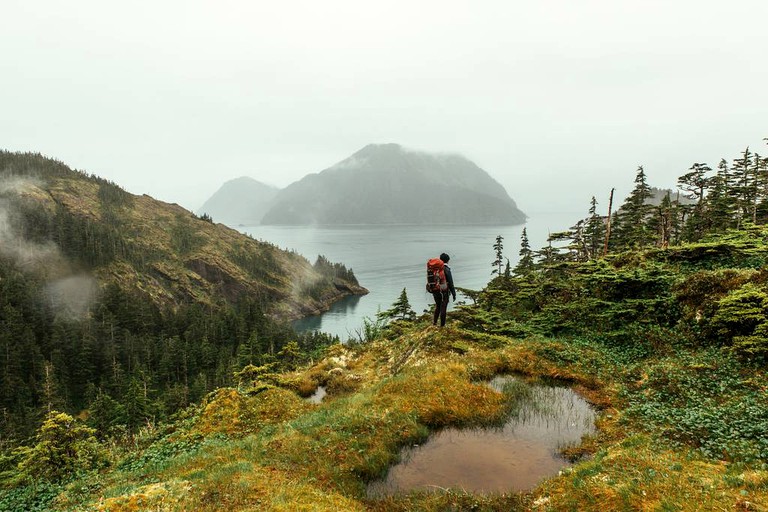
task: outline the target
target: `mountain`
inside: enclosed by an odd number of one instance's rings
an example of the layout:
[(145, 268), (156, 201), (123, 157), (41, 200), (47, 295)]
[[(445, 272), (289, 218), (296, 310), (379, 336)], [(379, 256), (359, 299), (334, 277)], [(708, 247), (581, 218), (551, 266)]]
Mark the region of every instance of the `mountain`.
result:
[(198, 210), (198, 214), (211, 216), (215, 221), (231, 225), (256, 225), (260, 223), (261, 219), (279, 190), (278, 188), (262, 183), (249, 177), (241, 177), (226, 182)]
[(293, 318), (319, 312), (327, 307), (328, 303), (345, 295), (364, 291), (356, 282), (329, 278), (319, 272), (302, 256), (254, 239), (224, 225), (208, 222), (179, 206), (158, 201), (146, 195), (138, 196), (128, 193), (115, 184), (95, 176), (72, 170), (63, 164), (37, 155), (0, 152), (0, 168), (6, 171), (0, 187), (5, 215), (19, 220), (14, 233), (13, 226), (7, 227), (5, 236), (28, 248), (46, 247), (59, 264), (47, 262), (48, 272), (60, 277), (76, 266), (92, 275), (102, 288), (110, 284), (135, 292), (164, 309), (190, 302), (214, 304), (224, 301), (233, 302), (245, 295), (262, 298), (271, 315)]
[(346, 159), (319, 173), (311, 174), (280, 191), (262, 220), (263, 224), (305, 225), (310, 224), (331, 225), (340, 224), (519, 224), (524, 222), (526, 217), (500, 184), (479, 167), (464, 157), (456, 154), (434, 154), (406, 149), (396, 144), (370, 144)]
[[(292, 358), (295, 352), (312, 353), (332, 341), (321, 333), (295, 333), (286, 320), (322, 312), (345, 295), (366, 293), (349, 269), (320, 257), (314, 265), (301, 256), (253, 239), (233, 229), (200, 218), (179, 206), (128, 193), (112, 182), (70, 168), (59, 162), (38, 155), (0, 152), (0, 355), (0, 440), (0, 449), (29, 436), (43, 415), (52, 408), (76, 415), (87, 408), (93, 412), (89, 421), (106, 432), (119, 423), (132, 433), (189, 405), (217, 387), (233, 383), (233, 371), (251, 364), (271, 364)], [(0, 452), (0, 474), (7, 469)]]

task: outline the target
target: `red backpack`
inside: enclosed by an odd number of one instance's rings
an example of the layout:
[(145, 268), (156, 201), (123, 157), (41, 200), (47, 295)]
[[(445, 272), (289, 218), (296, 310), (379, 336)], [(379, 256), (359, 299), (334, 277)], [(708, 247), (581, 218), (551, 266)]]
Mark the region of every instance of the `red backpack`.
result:
[(427, 261), (427, 279), (426, 290), (431, 293), (440, 292), (447, 290), (448, 286), (444, 270), (445, 263), (440, 258), (434, 258)]

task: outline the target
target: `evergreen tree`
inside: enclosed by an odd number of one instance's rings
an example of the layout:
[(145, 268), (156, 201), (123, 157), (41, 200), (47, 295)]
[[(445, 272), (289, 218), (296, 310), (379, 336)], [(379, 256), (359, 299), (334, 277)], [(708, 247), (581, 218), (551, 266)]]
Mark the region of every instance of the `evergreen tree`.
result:
[(412, 308), (408, 300), (406, 288), (403, 289), (398, 299), (393, 303), (391, 308), (377, 314), (378, 318), (386, 320), (390, 319), (411, 320), (415, 319), (416, 315), (415, 311)]
[(521, 244), (518, 263), (512, 272), (516, 277), (526, 277), (533, 273), (534, 269), (534, 255), (531, 249), (526, 229), (524, 226), (521, 236)]
[(666, 248), (669, 246), (673, 236), (674, 217), (675, 215), (673, 203), (668, 192), (662, 199), (660, 205), (654, 208), (654, 214), (650, 225), (657, 235), (656, 245), (662, 248)]
[(297, 341), (291, 340), (282, 347), (278, 354), (278, 358), (284, 370), (295, 370), (301, 359), (301, 350)]
[(136, 378), (132, 378), (129, 384), (125, 395), (121, 401), (124, 407), (126, 424), (131, 430), (135, 431), (148, 420), (154, 417), (152, 404), (148, 394), (147, 384)]
[(743, 224), (745, 220), (751, 220), (757, 184), (752, 159), (752, 154), (748, 146), (742, 154), (741, 158), (735, 159), (731, 167), (731, 171), (734, 177), (734, 185), (731, 189), (731, 193), (736, 207), (736, 228), (739, 229)]
[(757, 172), (760, 185), (759, 200), (756, 209), (756, 222), (762, 224), (768, 223), (768, 158), (762, 158), (756, 155), (758, 168)]
[[(691, 199), (695, 200), (695, 204), (684, 208), (688, 213), (687, 217), (688, 219), (685, 228), (687, 240), (692, 241), (699, 240), (703, 235), (707, 228), (708, 218), (708, 213), (705, 204), (705, 195), (708, 187), (712, 184), (712, 179), (706, 175), (713, 170), (705, 163), (694, 163), (686, 174), (678, 178), (678, 184), (679, 188), (688, 194)], [(671, 201), (667, 208), (671, 211)]]
[(256, 364), (261, 363), (263, 353), (266, 352), (266, 348), (260, 339), (258, 333), (254, 330), (245, 342), (238, 344), (235, 367), (242, 368), (249, 364)]
[(678, 178), (678, 184), (681, 189), (686, 192), (699, 204), (703, 201), (709, 181), (707, 175), (712, 169), (705, 163), (694, 163), (687, 173)]
[(79, 471), (92, 469), (106, 464), (107, 460), (105, 452), (94, 437), (94, 430), (79, 423), (70, 415), (56, 411), (50, 411), (36, 434), (37, 444), (33, 447), (21, 449), (23, 459), (19, 464), (19, 470), (23, 475), (33, 478), (45, 478), (55, 480), (66, 478)]
[(617, 238), (618, 245), (622, 247), (641, 247), (652, 243), (655, 234), (648, 229), (648, 220), (652, 208), (647, 201), (653, 196), (647, 181), (643, 167), (639, 165), (635, 179), (635, 187), (625, 201), (620, 211)]
[(98, 390), (95, 397), (88, 407), (88, 424), (96, 429), (97, 434), (102, 438), (112, 434), (114, 430), (120, 425), (125, 423), (125, 412), (123, 406), (106, 393)]
[(600, 255), (603, 248), (605, 235), (605, 224), (602, 217), (597, 212), (597, 203), (596, 199), (593, 195), (590, 202), (589, 215), (584, 230), (584, 247), (586, 259), (595, 259)]
[(759, 205), (764, 201), (764, 193), (768, 187), (768, 176), (766, 176), (766, 160), (760, 157), (759, 153), (754, 153), (753, 157), (753, 161), (750, 169), (751, 171), (753, 183), (753, 189), (751, 195), (752, 200), (751, 211), (751, 220), (753, 224), (757, 223)]
[(732, 176), (729, 171), (728, 162), (722, 158), (718, 165), (716, 173), (711, 179), (710, 192), (707, 198), (707, 207), (709, 223), (709, 229), (713, 229), (717, 231), (722, 231), (728, 228), (731, 224), (734, 214), (734, 200), (731, 192), (732, 184)]
[(45, 413), (49, 413), (54, 410), (59, 409), (64, 407), (64, 401), (61, 397), (61, 387), (58, 381), (54, 366), (51, 362), (46, 361), (43, 366), (43, 378), (41, 391), (42, 399), (42, 408)]
[(495, 275), (502, 276), (503, 254), (503, 239), (502, 235), (497, 235), (493, 248), (495, 252), (496, 259), (492, 263), (493, 271), (492, 269), (491, 275)]

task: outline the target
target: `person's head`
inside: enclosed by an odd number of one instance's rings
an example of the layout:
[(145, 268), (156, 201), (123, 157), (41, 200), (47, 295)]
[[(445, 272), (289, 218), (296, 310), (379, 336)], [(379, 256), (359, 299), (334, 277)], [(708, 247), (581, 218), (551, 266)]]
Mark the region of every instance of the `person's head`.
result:
[(445, 263), (448, 263), (450, 259), (450, 257), (448, 254), (444, 253), (442, 253), (439, 258), (441, 260)]

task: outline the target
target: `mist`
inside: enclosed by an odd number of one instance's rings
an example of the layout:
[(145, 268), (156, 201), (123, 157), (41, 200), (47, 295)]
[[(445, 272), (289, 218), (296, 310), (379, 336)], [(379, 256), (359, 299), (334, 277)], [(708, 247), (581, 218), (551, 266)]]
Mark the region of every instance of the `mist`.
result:
[(52, 281), (46, 285), (44, 292), (45, 297), (49, 305), (57, 316), (70, 320), (79, 320), (87, 318), (91, 308), (97, 300), (99, 288), (96, 280), (90, 275), (83, 274), (70, 276)]
[(730, 2), (659, 1), (581, 2), (414, 2), (395, 1), (379, 5), (348, 0), (264, 2), (133, 2), (129, 7), (92, 0), (21, 2), (4, 2), (5, 29), (0, 34), (0, 112), (0, 142), (11, 151), (37, 151), (108, 179), (130, 190), (195, 210), (226, 181), (245, 175), (282, 188), (310, 173), (325, 169), (370, 143), (397, 143), (425, 151), (462, 153), (501, 183), (524, 212), (585, 210), (593, 194), (603, 203), (614, 186), (620, 198), (630, 189), (637, 165), (644, 165), (650, 185), (670, 188), (694, 161), (715, 164), (722, 158), (731, 159), (746, 147), (766, 151), (768, 104), (765, 100), (768, 3), (761, 0)]
[(0, 179), (0, 256), (8, 259), (22, 272), (40, 277), (44, 282), (41, 299), (46, 302), (55, 315), (72, 321), (85, 319), (98, 297), (98, 283), (91, 275), (74, 273), (67, 259), (53, 241), (36, 242), (26, 239), (19, 229), (24, 222), (11, 199), (41, 184), (38, 179), (15, 176), (6, 176)]
[[(61, 255), (57, 246), (51, 242), (40, 243), (28, 241), (16, 232), (15, 226), (18, 221), (14, 219), (15, 214), (8, 199), (0, 197), (0, 255), (11, 259), (22, 271), (47, 271), (51, 266), (55, 266), (61, 263)], [(7, 191), (10, 187), (4, 187), (0, 180), (0, 190)]]

